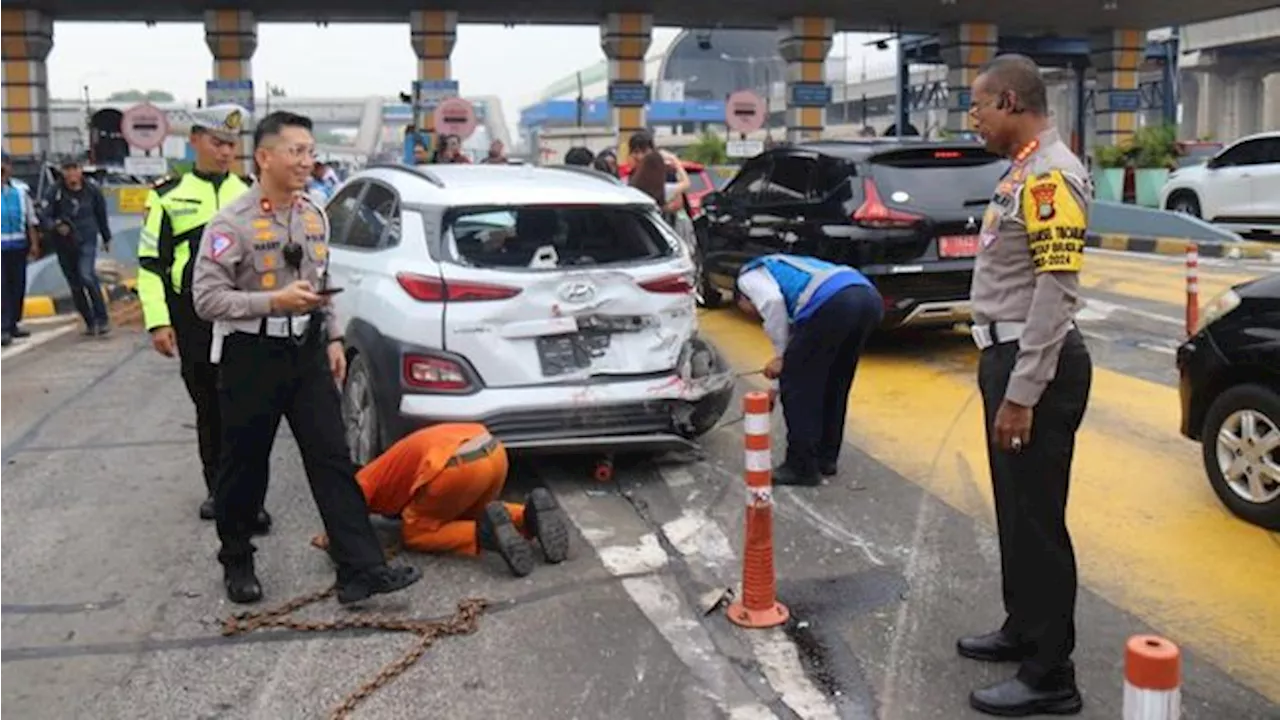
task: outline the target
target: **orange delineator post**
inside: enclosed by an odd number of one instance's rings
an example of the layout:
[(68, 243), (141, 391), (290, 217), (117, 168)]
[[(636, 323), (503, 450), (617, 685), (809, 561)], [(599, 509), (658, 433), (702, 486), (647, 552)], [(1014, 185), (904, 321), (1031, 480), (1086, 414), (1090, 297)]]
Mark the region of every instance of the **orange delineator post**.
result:
[(730, 621), (740, 626), (752, 628), (769, 628), (785, 623), (790, 615), (788, 609), (776, 600), (776, 581), (773, 552), (773, 504), (771, 479), (772, 461), (770, 447), (770, 396), (764, 392), (754, 391), (745, 394), (744, 401), (745, 455), (745, 479), (748, 492), (747, 501), (741, 599), (730, 604), (727, 610)]
[(1194, 243), (1189, 243), (1186, 252), (1186, 332), (1188, 337), (1195, 334), (1198, 323), (1199, 302), (1198, 297), (1198, 246)]
[(1153, 635), (1134, 635), (1127, 640), (1125, 651), (1125, 674), (1123, 704), (1123, 720), (1179, 720), (1181, 708), (1180, 683), (1180, 651), (1177, 645), (1161, 637)]

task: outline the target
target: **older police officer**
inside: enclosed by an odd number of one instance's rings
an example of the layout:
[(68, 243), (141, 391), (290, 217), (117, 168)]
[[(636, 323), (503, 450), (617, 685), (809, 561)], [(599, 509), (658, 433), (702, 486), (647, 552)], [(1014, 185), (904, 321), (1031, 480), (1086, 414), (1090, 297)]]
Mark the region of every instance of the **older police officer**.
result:
[(973, 86), (971, 114), (989, 149), (1013, 160), (985, 213), (972, 287), (975, 341), (981, 350), (978, 378), (985, 411), (989, 456), (1000, 542), (1005, 620), (999, 631), (958, 641), (960, 655), (984, 661), (1020, 661), (1016, 677), (971, 693), (971, 706), (986, 713), (1005, 716), (1078, 713), (1083, 706), (1070, 657), (1075, 643), (1076, 563), (1065, 517), (1074, 440), (1086, 409), (1092, 373), (1090, 356), (1073, 319), (1079, 304), (1079, 279), (1091, 192), (1086, 169), (1063, 142), (1048, 120), (1045, 86), (1036, 63), (1021, 55), (1002, 55), (984, 67)]
[(206, 227), (194, 273), (193, 292), (195, 311), (214, 324), (212, 357), (219, 362), (222, 439), (215, 507), (226, 591), (232, 603), (257, 602), (263, 594), (254, 567), (250, 535), (266, 489), (269, 455), (281, 416), (286, 416), (300, 449), (311, 490), (330, 539), (330, 553), (337, 566), (338, 600), (345, 604), (407, 587), (421, 578), (418, 570), (408, 567), (388, 567), (371, 524), (363, 494), (357, 484), (342, 425), (338, 388), (346, 369), (340, 326), (328, 306), (326, 262), (329, 229), (323, 212), (303, 193), (315, 158), (311, 120), (288, 112), (275, 112), (262, 119), (253, 135), (259, 182), (219, 212)]
[(740, 310), (761, 320), (776, 353), (764, 370), (765, 377), (778, 380), (787, 430), (786, 461), (773, 471), (774, 484), (818, 486), (822, 475), (835, 476), (839, 451), (842, 443), (847, 404), (861, 350), (871, 333), (883, 319), (883, 299), (868, 280), (855, 269), (804, 256), (773, 254), (751, 260), (740, 269), (735, 295)]

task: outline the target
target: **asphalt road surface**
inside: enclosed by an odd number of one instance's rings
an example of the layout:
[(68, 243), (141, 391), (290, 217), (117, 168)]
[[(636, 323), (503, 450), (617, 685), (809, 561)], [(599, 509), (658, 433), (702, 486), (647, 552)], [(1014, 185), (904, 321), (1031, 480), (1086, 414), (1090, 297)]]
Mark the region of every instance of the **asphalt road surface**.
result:
[[(730, 624), (714, 602), (739, 580), (743, 510), (742, 439), (736, 404), (698, 455), (622, 458), (612, 482), (595, 482), (587, 458), (517, 462), (508, 489), (513, 498), (538, 483), (553, 489), (578, 528), (570, 560), (513, 580), (499, 560), (405, 555), (426, 574), (412, 590), (372, 601), (365, 609), (393, 616), (444, 618), (466, 597), (485, 597), (491, 604), (474, 634), (440, 638), (406, 674), (368, 696), (352, 718), (866, 718), (909, 720), (969, 718), (967, 691), (1013, 670), (959, 659), (952, 648), (957, 635), (993, 628), (1000, 620), (998, 557), (974, 379), (976, 352), (963, 333), (910, 333), (875, 341), (859, 369), (839, 476), (814, 489), (777, 488), (775, 499), (777, 590), (793, 616), (783, 629), (744, 631)], [(125, 307), (112, 336), (95, 339), (47, 326), (3, 352), (3, 703), (19, 718), (325, 718), (344, 696), (413, 644), (406, 634), (356, 630), (318, 634), (272, 629), (224, 639), (219, 624), (234, 608), (223, 599), (213, 526), (195, 517), (202, 494), (191, 409), (173, 361), (156, 356)], [(1077, 664), (1088, 718), (1121, 718), (1123, 643), (1132, 633), (1159, 632), (1184, 648), (1184, 719), (1244, 720), (1280, 718), (1280, 539), (1229, 516), (1213, 496), (1199, 463), (1198, 447), (1178, 437), (1172, 351), (1180, 334), (1181, 266), (1161, 259), (1090, 253), (1084, 282), (1092, 302), (1081, 318), (1097, 367), (1090, 409), (1079, 440), (1070, 514), (1081, 570)], [(290, 432), (282, 427), (273, 458), (269, 505), (276, 529), (256, 544), (268, 607), (332, 581), (327, 558), (307, 543), (320, 528)], [(741, 370), (762, 366), (769, 352), (760, 330), (728, 310), (703, 315), (704, 331)], [(1202, 261), (1202, 291), (1207, 295), (1273, 267)], [(297, 614), (313, 620), (350, 616), (330, 599)]]

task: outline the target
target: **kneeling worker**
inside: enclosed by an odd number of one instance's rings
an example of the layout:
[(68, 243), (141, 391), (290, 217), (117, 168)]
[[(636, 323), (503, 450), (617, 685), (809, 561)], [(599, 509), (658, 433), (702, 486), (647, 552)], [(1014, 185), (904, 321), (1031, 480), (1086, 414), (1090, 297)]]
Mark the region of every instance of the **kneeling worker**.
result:
[(810, 257), (776, 254), (758, 257), (741, 267), (735, 291), (737, 305), (747, 315), (761, 320), (776, 353), (764, 370), (765, 377), (778, 381), (787, 430), (786, 461), (774, 471), (773, 482), (779, 485), (819, 485), (822, 476), (834, 476), (837, 471), (837, 460), (842, 441), (848, 399), (862, 347), (883, 318), (883, 302), (877, 290), (859, 271)]
[[(528, 494), (523, 505), (496, 501), (505, 484), (509, 465), (505, 448), (483, 425), (474, 423), (449, 423), (424, 428), (406, 436), (356, 474), (371, 512), (402, 518), (402, 542), (407, 549), (424, 552), (450, 552), (474, 557), (482, 550), (498, 552), (516, 576), (526, 576), (534, 569), (534, 556), (530, 539), (537, 539), (548, 562), (559, 563), (568, 556), (569, 532), (565, 515), (548, 490), (539, 487)], [(312, 543), (323, 548), (328, 539), (320, 535)]]

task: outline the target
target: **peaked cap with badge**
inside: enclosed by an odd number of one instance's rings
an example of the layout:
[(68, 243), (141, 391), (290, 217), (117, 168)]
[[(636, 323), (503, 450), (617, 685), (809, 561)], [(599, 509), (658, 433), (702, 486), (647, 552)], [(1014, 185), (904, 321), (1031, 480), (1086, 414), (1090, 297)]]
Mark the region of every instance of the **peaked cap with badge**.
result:
[(242, 131), (248, 127), (251, 119), (249, 111), (239, 105), (231, 103), (225, 103), (191, 111), (191, 131), (201, 130), (212, 134), (221, 139), (228, 141), (234, 141), (239, 138)]

